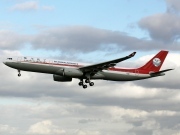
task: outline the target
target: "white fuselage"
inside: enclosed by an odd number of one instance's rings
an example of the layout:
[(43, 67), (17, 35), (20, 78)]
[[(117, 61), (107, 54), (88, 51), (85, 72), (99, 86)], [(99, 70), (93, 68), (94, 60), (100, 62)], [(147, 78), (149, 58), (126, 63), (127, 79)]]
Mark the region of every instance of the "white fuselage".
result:
[[(34, 72), (45, 73), (57, 75), (70, 77), (73, 78), (84, 78), (83, 73), (78, 69), (81, 67), (87, 65), (87, 64), (80, 63), (67, 61), (58, 60), (46, 59), (37, 58), (29, 57), (13, 57), (6, 59), (4, 62), (4, 64), (8, 66), (16, 69), (19, 70)], [(99, 79), (117, 81), (127, 81), (144, 79), (153, 77), (149, 74), (142, 74), (136, 69), (125, 69), (114, 67), (113, 69), (109, 68), (110, 69), (100, 71), (95, 74), (95, 75), (90, 78), (93, 79)], [(117, 70), (112, 70), (115, 69)]]

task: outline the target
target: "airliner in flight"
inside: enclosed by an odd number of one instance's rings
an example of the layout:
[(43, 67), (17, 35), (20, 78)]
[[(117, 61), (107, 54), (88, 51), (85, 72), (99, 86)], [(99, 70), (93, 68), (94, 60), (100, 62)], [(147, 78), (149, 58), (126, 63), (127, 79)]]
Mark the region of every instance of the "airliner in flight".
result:
[(72, 81), (72, 78), (76, 78), (80, 80), (79, 85), (83, 87), (83, 88), (87, 88), (87, 84), (89, 84), (89, 86), (93, 86), (95, 84), (90, 80), (98, 79), (116, 81), (129, 81), (145, 79), (155, 77), (166, 75), (163, 73), (174, 69), (170, 69), (160, 70), (160, 69), (168, 53), (168, 51), (162, 50), (157, 54), (144, 65), (138, 68), (127, 69), (123, 68), (116, 67), (116, 64), (125, 60), (132, 58), (136, 53), (137, 52), (134, 52), (127, 56), (120, 58), (108, 61), (95, 64), (86, 64), (74, 62), (60, 60), (46, 59), (30, 57), (8, 57), (3, 63), (8, 66), (10, 67), (18, 70), (18, 74), (19, 78), (21, 75), (20, 71), (26, 71), (42, 73), (53, 74), (53, 77), (54, 81), (63, 82), (68, 82)]

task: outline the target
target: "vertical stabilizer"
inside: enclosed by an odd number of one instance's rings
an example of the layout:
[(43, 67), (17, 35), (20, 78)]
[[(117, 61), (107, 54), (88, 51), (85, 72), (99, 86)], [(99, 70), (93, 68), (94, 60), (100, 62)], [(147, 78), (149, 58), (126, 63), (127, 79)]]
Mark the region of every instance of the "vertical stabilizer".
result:
[(143, 66), (138, 69), (141, 70), (145, 70), (149, 72), (151, 71), (156, 72), (158, 72), (160, 69), (168, 53), (168, 51), (161, 50), (158, 54), (157, 54), (149, 61)]

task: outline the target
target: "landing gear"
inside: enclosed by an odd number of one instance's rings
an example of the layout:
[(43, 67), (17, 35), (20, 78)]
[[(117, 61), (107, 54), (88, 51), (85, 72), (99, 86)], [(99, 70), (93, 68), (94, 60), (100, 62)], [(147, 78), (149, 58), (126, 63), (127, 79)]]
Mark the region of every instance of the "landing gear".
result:
[[(82, 86), (85, 90), (87, 87), (87, 85), (85, 84), (84, 83), (82, 78), (79, 83), (79, 86)], [(86, 83), (89, 83), (89, 86), (94, 86), (94, 82), (91, 82), (90, 79), (86, 79), (85, 82)]]
[(18, 70), (18, 77), (22, 76), (21, 75), (20, 70)]
[(79, 86), (82, 86), (83, 84), (83, 82), (81, 80), (79, 83)]
[(94, 83), (92, 82), (89, 83), (90, 86), (94, 86)]
[(83, 83), (83, 79), (81, 79), (79, 83), (79, 86), (82, 86), (85, 90), (87, 87), (87, 85)]
[(86, 89), (87, 87), (87, 85), (83, 85), (83, 88)]
[(88, 82), (90, 86), (93, 86), (95, 84), (89, 80), (91, 79), (86, 79), (85, 81), (87, 84)]
[(87, 79), (86, 78), (85, 83), (90, 83), (90, 81), (91, 80)]

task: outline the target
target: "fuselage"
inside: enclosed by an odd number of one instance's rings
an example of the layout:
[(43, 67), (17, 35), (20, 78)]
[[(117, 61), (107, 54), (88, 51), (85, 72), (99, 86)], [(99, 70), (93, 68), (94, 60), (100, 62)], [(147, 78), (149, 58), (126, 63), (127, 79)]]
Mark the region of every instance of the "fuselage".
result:
[[(81, 71), (78, 69), (89, 64), (74, 62), (59, 60), (48, 59), (29, 57), (8, 57), (4, 62), (4, 64), (10, 67), (18, 70), (34, 72), (52, 74), (57, 75), (70, 77), (72, 78), (76, 78), (80, 79), (81, 78), (85, 79), (85, 77)], [(93, 79), (99, 79), (117, 81), (128, 81), (144, 79), (154, 77), (150, 75), (149, 72), (137, 69), (128, 69), (116, 67), (112, 67), (98, 72), (90, 78)]]
[(54, 81), (61, 82), (71, 82), (72, 78), (76, 78), (80, 80), (78, 84), (84, 88), (87, 88), (87, 84), (89, 84), (89, 86), (94, 86), (94, 82), (90, 81), (93, 79), (98, 79), (116, 81), (129, 81), (145, 79), (160, 76), (165, 75), (165, 72), (169, 71), (174, 69), (170, 69), (160, 70), (160, 69), (168, 53), (168, 51), (162, 50), (161, 51), (148, 61), (142, 66), (138, 68), (133, 68), (131, 69), (116, 67), (116, 64), (125, 60), (132, 58), (137, 53), (135, 52), (134, 52), (127, 56), (108, 61), (98, 63), (94, 64), (87, 64), (83, 63), (75, 62), (60, 60), (47, 59), (30, 57), (11, 57), (7, 58), (4, 62), (4, 64), (10, 67), (18, 70), (18, 74), (19, 78), (21, 75), (20, 71), (26, 71), (42, 73), (53, 74), (53, 77)]

